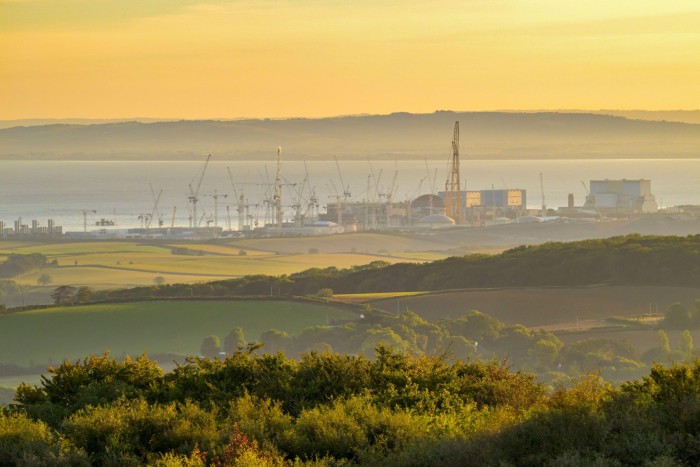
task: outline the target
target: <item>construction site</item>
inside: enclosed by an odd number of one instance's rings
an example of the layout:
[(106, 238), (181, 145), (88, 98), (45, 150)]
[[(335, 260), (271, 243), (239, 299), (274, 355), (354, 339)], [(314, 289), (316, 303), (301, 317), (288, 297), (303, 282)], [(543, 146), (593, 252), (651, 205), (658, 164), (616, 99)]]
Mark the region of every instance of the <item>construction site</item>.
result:
[(82, 229), (78, 231), (65, 231), (50, 218), (45, 228), (35, 219), (28, 225), (23, 223), (21, 217), (8, 225), (0, 219), (0, 235), (4, 238), (41, 238), (63, 236), (88, 239), (105, 238), (162, 238), (203, 239), (221, 237), (273, 237), (325, 235), (353, 232), (382, 231), (426, 231), (438, 229), (472, 228), (511, 223), (544, 222), (565, 219), (596, 220), (605, 215), (627, 215), (656, 212), (658, 208), (648, 180), (590, 180), (590, 189), (581, 181), (586, 193), (585, 203), (577, 208), (570, 193), (568, 205), (554, 209), (547, 207), (543, 173), (539, 174), (541, 206), (528, 209), (527, 191), (522, 188), (507, 187), (502, 178), (503, 188), (467, 189), (460, 164), (460, 123), (455, 121), (444, 186), (438, 184), (438, 169), (431, 171), (425, 160), (426, 176), (417, 182), (413, 197), (397, 200), (397, 185), (398, 167), (382, 182), (383, 170), (376, 173), (368, 159), (368, 173), (359, 194), (352, 192), (358, 189), (357, 175), (352, 178), (354, 189), (345, 179), (341, 164), (335, 159), (336, 172), (319, 191), (312, 181), (305, 162), (305, 174), (302, 180), (290, 180), (285, 176), (282, 148), (277, 148), (273, 175), (265, 165), (265, 178), (253, 182), (248, 175), (237, 177), (226, 167), (228, 187), (207, 186), (207, 192), (202, 191), (212, 155), (207, 156), (192, 178), (186, 189), (186, 225), (177, 216), (179, 207), (164, 208), (161, 202), (163, 190), (158, 190), (150, 183), (151, 209), (137, 214), (129, 225), (119, 226), (114, 218), (102, 216), (98, 218), (96, 209), (81, 209)]

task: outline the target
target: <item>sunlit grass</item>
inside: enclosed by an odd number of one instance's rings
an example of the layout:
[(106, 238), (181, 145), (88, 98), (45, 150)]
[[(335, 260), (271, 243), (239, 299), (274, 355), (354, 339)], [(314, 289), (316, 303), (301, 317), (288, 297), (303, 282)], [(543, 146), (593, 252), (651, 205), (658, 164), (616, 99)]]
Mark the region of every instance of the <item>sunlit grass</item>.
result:
[(378, 300), (400, 297), (404, 297), (420, 295), (428, 293), (429, 292), (387, 292), (385, 293), (372, 293), (350, 294), (333, 294), (332, 300), (350, 303), (363, 303)]

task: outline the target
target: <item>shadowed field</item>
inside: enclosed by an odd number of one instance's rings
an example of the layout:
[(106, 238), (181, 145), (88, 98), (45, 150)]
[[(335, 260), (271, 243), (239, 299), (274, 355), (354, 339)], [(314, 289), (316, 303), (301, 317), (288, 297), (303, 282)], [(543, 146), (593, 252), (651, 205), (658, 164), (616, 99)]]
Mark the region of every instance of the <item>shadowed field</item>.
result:
[[(527, 327), (548, 330), (554, 333), (566, 344), (594, 337), (618, 340), (625, 339), (642, 352), (657, 345), (658, 333), (652, 320), (645, 326), (635, 326), (608, 321), (614, 317), (659, 317), (672, 303), (680, 302), (691, 306), (700, 296), (700, 288), (639, 286), (599, 286), (595, 287), (529, 288), (474, 290), (465, 290), (397, 297), (367, 301), (374, 306), (392, 312), (408, 309), (431, 321), (446, 318), (456, 319), (467, 310), (478, 310), (510, 325), (521, 324)], [(680, 332), (668, 332), (672, 347), (678, 344)], [(700, 340), (700, 332), (692, 332), (695, 338)]]
[(59, 362), (66, 358), (73, 359), (109, 351), (116, 356), (125, 354), (136, 355), (146, 352), (150, 354), (199, 355), (202, 340), (212, 333), (222, 339), (233, 328), (241, 326), (248, 340), (258, 340), (262, 332), (275, 328), (293, 335), (308, 327), (327, 323), (328, 318), (356, 318), (355, 314), (340, 310), (336, 307), (296, 302), (250, 300), (246, 301), (170, 301), (88, 305), (71, 307), (57, 307), (0, 316), (0, 362), (10, 362), (23, 365), (52, 361)]

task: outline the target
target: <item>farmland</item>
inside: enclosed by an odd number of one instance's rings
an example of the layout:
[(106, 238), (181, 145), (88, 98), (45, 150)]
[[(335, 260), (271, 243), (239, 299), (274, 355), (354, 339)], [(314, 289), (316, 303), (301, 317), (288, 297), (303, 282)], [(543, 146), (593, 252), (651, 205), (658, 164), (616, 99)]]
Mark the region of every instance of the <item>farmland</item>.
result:
[(222, 339), (233, 328), (241, 326), (248, 340), (257, 340), (262, 332), (272, 329), (279, 329), (293, 335), (308, 327), (326, 323), (328, 319), (340, 318), (353, 319), (356, 315), (331, 306), (295, 302), (246, 300), (242, 301), (182, 301), (138, 302), (115, 304), (99, 304), (69, 307), (56, 307), (19, 313), (0, 317), (0, 353), (2, 361), (24, 365), (51, 361), (58, 362), (66, 358), (73, 359), (109, 350), (113, 355), (166, 354), (182, 356), (199, 354), (202, 341), (208, 335), (216, 335)]
[[(552, 331), (566, 344), (589, 338), (625, 339), (642, 352), (656, 345), (658, 335), (653, 326), (654, 320), (666, 311), (669, 305), (676, 302), (692, 305), (700, 296), (700, 288), (686, 287), (639, 286), (597, 286), (593, 287), (573, 287), (507, 288), (459, 290), (404, 296), (380, 297), (364, 301), (387, 311), (410, 310), (428, 320), (455, 319), (468, 310), (478, 310), (510, 325), (521, 324), (530, 328)], [(609, 321), (614, 317), (644, 317), (652, 316), (647, 327), (623, 325)], [(677, 344), (678, 336), (672, 332), (669, 336), (672, 346)], [(352, 301), (353, 294), (341, 297), (347, 301)], [(694, 331), (693, 336), (700, 341), (700, 332)], [(364, 294), (357, 294), (360, 301)]]
[[(68, 242), (64, 243), (0, 242), (0, 261), (7, 255), (39, 253), (46, 255), (52, 266), (26, 273), (13, 279), (21, 284), (35, 286), (40, 275), (47, 274), (51, 277), (51, 284), (43, 289), (47, 292), (58, 285), (85, 285), (97, 289), (117, 288), (152, 284), (155, 276), (162, 276), (169, 283), (185, 283), (209, 281), (255, 274), (279, 275), (289, 274), (311, 268), (346, 267), (364, 264), (378, 260), (390, 262), (420, 262), (446, 257), (445, 252), (389, 251), (391, 245), (390, 236), (377, 236), (372, 245), (377, 248), (359, 250), (334, 239), (290, 239), (282, 241), (275, 239), (241, 240), (215, 244), (174, 242), (170, 243), (106, 242)], [(405, 241), (396, 247), (409, 245)]]

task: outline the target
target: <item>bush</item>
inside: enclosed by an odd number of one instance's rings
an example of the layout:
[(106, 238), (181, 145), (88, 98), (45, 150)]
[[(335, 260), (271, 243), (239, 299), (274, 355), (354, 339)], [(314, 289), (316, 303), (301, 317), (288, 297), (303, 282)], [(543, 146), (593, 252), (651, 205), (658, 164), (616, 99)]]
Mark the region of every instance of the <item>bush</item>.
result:
[(51, 283), (52, 279), (50, 275), (45, 273), (42, 273), (37, 279), (37, 284), (41, 286), (45, 286)]
[(149, 405), (143, 398), (130, 401), (122, 399), (109, 406), (88, 407), (77, 412), (62, 424), (62, 428), (66, 437), (76, 445), (90, 452), (93, 462), (103, 465), (143, 464), (147, 459), (149, 454), (163, 454), (169, 452), (189, 456), (197, 449), (212, 453), (224, 453), (220, 450), (227, 433), (219, 431), (216, 421), (217, 414), (215, 410), (205, 411), (191, 403), (173, 403), (162, 405), (157, 404)]
[(54, 432), (43, 422), (30, 420), (26, 415), (19, 413), (6, 415), (0, 410), (0, 465), (6, 466), (19, 465), (58, 465), (73, 466), (90, 465), (84, 451), (77, 449)]

